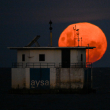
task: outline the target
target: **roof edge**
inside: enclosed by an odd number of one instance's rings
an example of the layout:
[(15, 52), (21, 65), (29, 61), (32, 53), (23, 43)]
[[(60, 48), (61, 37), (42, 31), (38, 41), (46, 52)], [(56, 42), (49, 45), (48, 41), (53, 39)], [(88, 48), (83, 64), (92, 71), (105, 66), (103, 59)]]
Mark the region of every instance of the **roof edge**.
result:
[(46, 50), (51, 49), (92, 49), (97, 47), (88, 47), (84, 46), (86, 47), (7, 47), (8, 49), (21, 50), (35, 50), (39, 49), (37, 50), (42, 49), (40, 50), (44, 49), (48, 49)]

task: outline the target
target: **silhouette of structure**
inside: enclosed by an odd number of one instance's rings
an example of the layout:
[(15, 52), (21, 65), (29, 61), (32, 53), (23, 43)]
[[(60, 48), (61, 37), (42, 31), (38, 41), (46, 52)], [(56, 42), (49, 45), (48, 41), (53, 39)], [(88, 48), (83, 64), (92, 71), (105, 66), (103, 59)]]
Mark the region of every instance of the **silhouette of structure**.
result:
[(31, 46), (35, 43), (36, 48), (37, 47), (40, 47), (39, 43), (36, 41), (41, 37), (38, 35), (25, 47), (29, 47)]
[[(69, 93), (90, 92), (93, 90), (92, 87), (92, 63), (90, 62), (86, 63), (86, 49), (92, 49), (96, 47), (84, 47), (80, 46), (74, 47), (52, 47), (52, 29), (51, 25), (52, 23), (50, 20), (49, 25), (50, 23), (50, 29), (51, 47), (39, 47), (39, 45), (37, 41), (40, 36), (35, 37), (26, 47), (9, 47), (7, 48), (17, 50), (17, 62), (13, 63), (12, 64), (12, 74), (11, 72), (12, 78), (12, 91), (19, 91), (25, 88), (25, 92), (32, 93), (55, 93), (64, 92)], [(36, 45), (36, 47), (29, 47), (33, 45), (34, 42)]]

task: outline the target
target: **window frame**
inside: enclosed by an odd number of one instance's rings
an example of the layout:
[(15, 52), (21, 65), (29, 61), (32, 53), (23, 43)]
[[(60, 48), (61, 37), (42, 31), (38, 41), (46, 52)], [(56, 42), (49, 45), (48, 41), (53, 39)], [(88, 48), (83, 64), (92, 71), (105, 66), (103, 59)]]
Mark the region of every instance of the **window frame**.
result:
[(83, 54), (81, 54), (81, 63), (83, 60)]
[(22, 54), (22, 61), (25, 61), (25, 54)]
[(39, 61), (45, 61), (45, 54), (39, 54)]

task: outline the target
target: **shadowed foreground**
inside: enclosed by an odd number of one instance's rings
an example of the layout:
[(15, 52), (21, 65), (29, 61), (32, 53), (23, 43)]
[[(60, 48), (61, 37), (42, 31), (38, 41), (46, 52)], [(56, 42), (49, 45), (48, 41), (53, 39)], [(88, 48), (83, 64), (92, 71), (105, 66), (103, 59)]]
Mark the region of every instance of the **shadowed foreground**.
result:
[(6, 71), (8, 71), (11, 69), (5, 69), (5, 72), (3, 73), (4, 70), (2, 69), (1, 68), (0, 75), (0, 110), (38, 110), (57, 110), (55, 109), (64, 110), (102, 110), (110, 110), (110, 68), (94, 68), (93, 71), (93, 78), (94, 76), (93, 83), (93, 88), (97, 90), (96, 93), (86, 94), (38, 94), (34, 95), (30, 94), (31, 95), (25, 94), (9, 94), (8, 91), (11, 87), (11, 74)]
[(75, 94), (49, 94), (33, 95), (22, 95), (6, 94), (0, 94), (1, 100), (1, 110), (10, 110), (14, 109), (19, 110), (25, 110), (23, 109), (32, 110), (30, 109), (37, 110), (35, 109), (39, 110), (50, 109), (52, 110), (57, 109), (61, 110), (63, 109), (68, 110), (72, 109), (77, 110), (106, 110), (110, 110), (110, 105), (109, 107), (110, 99), (110, 94), (87, 94), (83, 95)]

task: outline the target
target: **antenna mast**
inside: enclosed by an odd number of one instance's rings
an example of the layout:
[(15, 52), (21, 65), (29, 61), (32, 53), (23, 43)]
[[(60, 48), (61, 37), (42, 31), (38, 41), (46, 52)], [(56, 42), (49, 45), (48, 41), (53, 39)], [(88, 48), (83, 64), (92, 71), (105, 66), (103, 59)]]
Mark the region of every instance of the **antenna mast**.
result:
[[(76, 29), (76, 24), (75, 26), (75, 30), (73, 26), (74, 34), (74, 47), (75, 45), (75, 39), (78, 39), (78, 48), (79, 46), (79, 42), (81, 38), (81, 47), (82, 45), (82, 38), (83, 37), (79, 38), (79, 29)], [(78, 38), (75, 38), (75, 34), (77, 34)], [(74, 32), (78, 31), (77, 32), (77, 33)]]
[(52, 22), (51, 19), (49, 23), (50, 25), (50, 29), (49, 27), (50, 31), (50, 45), (52, 48), (52, 27), (51, 26)]

